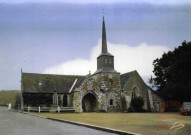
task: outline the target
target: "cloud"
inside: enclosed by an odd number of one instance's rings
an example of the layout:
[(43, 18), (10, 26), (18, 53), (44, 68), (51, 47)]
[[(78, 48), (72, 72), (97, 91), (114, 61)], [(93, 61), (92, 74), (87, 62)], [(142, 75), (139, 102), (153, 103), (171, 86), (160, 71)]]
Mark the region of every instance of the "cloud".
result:
[[(135, 70), (137, 70), (141, 76), (148, 76), (152, 75), (153, 66), (152, 63), (154, 59), (161, 57), (163, 53), (169, 51), (167, 50), (171, 50), (167, 47), (159, 45), (149, 45), (145, 43), (143, 43), (135, 47), (130, 46), (128, 45), (116, 44), (108, 43), (108, 49), (110, 53), (114, 55), (115, 64), (115, 68), (118, 72), (123, 73), (129, 72)], [(95, 72), (97, 67), (97, 56), (100, 54), (101, 50), (101, 40), (99, 40), (98, 45), (97, 45), (92, 49), (89, 60), (83, 59), (77, 59), (62, 63), (58, 65), (53, 66), (46, 69), (45, 69), (44, 73), (49, 74), (55, 74), (76, 75), (85, 75), (89, 73), (90, 70), (92, 74), (93, 73)]]

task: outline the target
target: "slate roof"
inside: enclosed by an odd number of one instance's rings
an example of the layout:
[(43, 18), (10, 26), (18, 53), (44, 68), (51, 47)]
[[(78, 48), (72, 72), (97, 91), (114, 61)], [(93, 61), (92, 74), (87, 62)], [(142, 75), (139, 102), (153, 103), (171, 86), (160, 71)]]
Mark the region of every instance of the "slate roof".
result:
[(72, 91), (76, 88), (79, 87), (84, 80), (85, 78), (85, 76), (71, 75), (64, 75), (46, 74), (28, 73), (22, 73), (22, 91), (28, 93), (55, 93), (53, 92), (62, 93), (68, 93), (72, 86), (75, 80), (78, 79), (76, 83), (71, 91)]
[(120, 76), (121, 88), (123, 88), (126, 82), (133, 76), (135, 72), (137, 72), (135, 69), (134, 71), (128, 72), (121, 75)]
[(104, 55), (104, 56), (108, 56), (115, 57), (113, 55), (109, 53), (110, 52), (104, 53), (103, 52), (96, 58), (98, 58)]
[(86, 76), (82, 76), (77, 78), (78, 79), (75, 85), (71, 91), (72, 92), (77, 88), (79, 88), (82, 83), (83, 83), (86, 78)]
[(109, 68), (100, 68), (102, 69), (98, 69), (93, 75), (100, 73), (118, 73), (115, 69)]

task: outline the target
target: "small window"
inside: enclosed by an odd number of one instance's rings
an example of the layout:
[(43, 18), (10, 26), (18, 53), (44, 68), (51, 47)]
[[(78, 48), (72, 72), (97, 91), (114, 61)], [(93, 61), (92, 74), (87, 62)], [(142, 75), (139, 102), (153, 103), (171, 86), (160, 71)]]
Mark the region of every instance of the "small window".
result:
[(113, 105), (113, 99), (110, 99), (110, 105)]
[(107, 59), (105, 59), (105, 63), (107, 63)]
[(109, 63), (112, 64), (112, 60), (110, 58)]

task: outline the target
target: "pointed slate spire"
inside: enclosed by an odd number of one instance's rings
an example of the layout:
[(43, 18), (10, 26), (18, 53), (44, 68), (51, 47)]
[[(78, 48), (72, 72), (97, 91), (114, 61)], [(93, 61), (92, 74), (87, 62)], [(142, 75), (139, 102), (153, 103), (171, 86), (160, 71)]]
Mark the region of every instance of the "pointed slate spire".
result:
[(100, 73), (117, 73), (117, 72), (114, 68), (114, 56), (108, 52), (107, 47), (106, 31), (105, 26), (104, 15), (103, 17), (102, 32), (102, 49), (101, 53), (97, 58), (97, 70), (94, 74), (94, 75)]
[(106, 35), (105, 24), (104, 17), (103, 15), (103, 19), (102, 32), (102, 53), (107, 53), (107, 42)]

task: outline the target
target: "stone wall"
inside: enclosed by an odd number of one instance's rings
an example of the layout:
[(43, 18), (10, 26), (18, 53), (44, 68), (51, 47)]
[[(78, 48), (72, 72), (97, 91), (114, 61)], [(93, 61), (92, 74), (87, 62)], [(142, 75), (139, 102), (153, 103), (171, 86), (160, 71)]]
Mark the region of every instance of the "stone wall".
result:
[(163, 99), (153, 91), (151, 91), (153, 102), (154, 110), (155, 112), (159, 112), (160, 106), (164, 101), (164, 99)]
[(76, 112), (82, 112), (81, 103), (80, 96), (80, 92), (79, 91), (75, 91), (74, 93), (73, 104), (76, 109)]
[(121, 95), (120, 88), (120, 84), (119, 77), (120, 77), (119, 73), (101, 73), (93, 76), (93, 77), (99, 88), (99, 92), (100, 90), (104, 96), (104, 102), (101, 103), (103, 107), (104, 108), (106, 109), (104, 110), (108, 112), (113, 111), (121, 111), (121, 106), (120, 93)]
[[(126, 107), (124, 108), (128, 109), (130, 106), (131, 101), (132, 97), (132, 93), (133, 89), (135, 89), (136, 87), (137, 92), (137, 96), (142, 96), (144, 100), (144, 104), (143, 109), (147, 110), (148, 111), (156, 111), (156, 104), (154, 108), (153, 103), (156, 102), (160, 104), (163, 102), (163, 99), (159, 96), (152, 90), (147, 86), (138, 73), (137, 74), (136, 70), (126, 83), (122, 89), (123, 89), (123, 93), (122, 94), (124, 95), (126, 103)], [(151, 94), (150, 99), (149, 96), (149, 91), (152, 91), (150, 92)]]
[[(144, 104), (143, 109), (150, 111), (153, 107), (153, 102), (156, 101), (163, 102), (163, 99), (159, 97), (156, 93), (151, 90), (151, 98), (149, 98), (148, 89), (150, 89), (144, 82), (140, 76), (137, 72), (134, 72), (133, 74), (124, 85), (123, 89), (122, 87), (121, 89), (120, 82), (120, 78), (119, 80), (120, 74), (118, 73), (103, 73), (92, 75), (90, 74), (86, 76), (86, 78), (79, 88), (75, 89), (74, 93), (73, 104), (76, 108), (76, 112), (82, 112), (89, 109), (86, 108), (84, 111), (83, 108), (84, 104), (90, 106), (90, 103), (88, 103), (88, 97), (86, 100), (86, 95), (90, 95), (96, 98), (96, 107), (91, 111), (102, 111), (106, 112), (123, 111), (121, 110), (126, 111), (130, 106), (131, 101), (132, 97), (132, 92), (134, 88), (136, 91), (137, 96), (142, 96), (144, 100)], [(122, 106), (122, 101), (124, 106), (126, 107)], [(120, 90), (122, 89), (123, 91)]]
[(142, 96), (144, 100), (144, 104), (143, 108), (146, 110), (148, 110), (148, 103), (147, 105), (148, 99), (148, 90), (147, 92), (148, 87), (144, 82), (140, 76), (137, 72), (134, 72), (130, 79), (128, 80), (122, 89), (125, 91), (123, 92), (125, 96), (126, 102), (126, 108), (128, 109), (130, 106), (132, 95), (133, 88), (134, 90), (136, 87), (137, 92), (137, 96)]
[(120, 89), (119, 74), (114, 73), (112, 74), (102, 73), (91, 76), (93, 75), (88, 74), (86, 78), (82, 84), (76, 91), (74, 95), (74, 102), (77, 112), (82, 112), (82, 103), (83, 99), (86, 95), (90, 93), (90, 94), (94, 95), (97, 101), (96, 107), (97, 105), (97, 111), (103, 111), (107, 112), (114, 111), (121, 111)]

